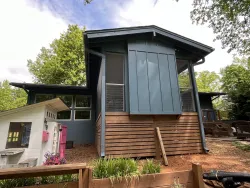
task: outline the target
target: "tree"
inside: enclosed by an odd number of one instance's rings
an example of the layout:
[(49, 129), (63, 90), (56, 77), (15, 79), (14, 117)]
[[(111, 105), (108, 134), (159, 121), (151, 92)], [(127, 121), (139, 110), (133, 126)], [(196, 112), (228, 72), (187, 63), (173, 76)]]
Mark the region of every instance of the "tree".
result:
[(23, 106), (26, 104), (27, 100), (27, 96), (26, 92), (22, 89), (18, 88), (12, 88), (7, 80), (2, 81), (4, 82), (0, 82), (0, 94), (1, 98), (0, 103), (0, 111), (3, 111), (18, 107)]
[(213, 29), (213, 31), (216, 35), (215, 40), (221, 40), (223, 48), (228, 48), (228, 52), (231, 52), (233, 50), (237, 50), (241, 54), (250, 55), (250, 37), (249, 39), (250, 31), (250, 9), (249, 11), (250, 4), (250, 0), (194, 0), (193, 6), (193, 10), (191, 12), (191, 18), (193, 23), (200, 24), (206, 24)]
[(245, 120), (249, 119), (248, 114), (250, 111), (250, 59), (248, 58), (242, 57), (244, 58), (234, 58), (233, 64), (230, 65), (221, 70), (222, 77), (221, 82), (222, 80), (222, 87), (224, 91), (228, 93), (229, 98), (229, 102), (231, 102), (232, 103), (230, 112), (229, 114), (232, 119), (237, 119)]
[(37, 56), (35, 61), (28, 60), (28, 67), (30, 72), (33, 76), (34, 82), (38, 83), (51, 84), (79, 85), (84, 85), (86, 80), (85, 64), (84, 57), (83, 34), (84, 29), (79, 28), (77, 25), (69, 25), (69, 26), (66, 32), (62, 33), (59, 39), (56, 39), (51, 43), (49, 48), (42, 47), (41, 51)]
[(202, 71), (197, 73), (196, 79), (198, 90), (201, 92), (216, 92), (220, 91), (220, 77), (217, 73), (213, 72), (206, 71)]

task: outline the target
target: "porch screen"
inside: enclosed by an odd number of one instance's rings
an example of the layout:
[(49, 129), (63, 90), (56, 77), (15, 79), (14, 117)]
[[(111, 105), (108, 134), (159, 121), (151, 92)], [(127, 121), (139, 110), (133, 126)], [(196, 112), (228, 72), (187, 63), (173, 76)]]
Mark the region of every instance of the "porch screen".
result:
[(120, 112), (125, 111), (124, 100), (124, 56), (123, 54), (113, 53), (107, 53), (106, 56), (106, 111), (111, 112)]
[(175, 53), (174, 49), (166, 47), (160, 43), (151, 41), (131, 41), (128, 45), (128, 54), (129, 62), (128, 60), (129, 72), (129, 87), (130, 109), (130, 114), (181, 114), (180, 95), (177, 74)]

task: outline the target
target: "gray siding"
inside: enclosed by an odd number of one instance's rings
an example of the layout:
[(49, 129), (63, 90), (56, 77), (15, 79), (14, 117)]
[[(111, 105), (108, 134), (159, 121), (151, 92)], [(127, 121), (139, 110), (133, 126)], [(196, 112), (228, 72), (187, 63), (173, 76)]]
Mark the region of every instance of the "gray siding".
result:
[(128, 42), (128, 53), (129, 59), (128, 63), (129, 71), (129, 84), (130, 114), (181, 114), (180, 96), (178, 82), (176, 65), (174, 49), (165, 46), (159, 43), (151, 41), (136, 41), (134, 42)]

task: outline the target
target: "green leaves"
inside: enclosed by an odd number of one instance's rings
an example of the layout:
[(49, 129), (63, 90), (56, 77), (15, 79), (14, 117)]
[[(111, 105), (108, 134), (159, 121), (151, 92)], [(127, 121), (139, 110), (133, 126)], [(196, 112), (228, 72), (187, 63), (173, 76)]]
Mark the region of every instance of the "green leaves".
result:
[(200, 24), (206, 24), (213, 29), (213, 31), (216, 35), (215, 40), (221, 40), (223, 48), (227, 48), (229, 52), (235, 50), (241, 54), (250, 55), (250, 37), (249, 39), (250, 31), (250, 13), (249, 9), (250, 5), (250, 0), (206, 0), (199, 3), (193, 3), (193, 9), (190, 14), (192, 19), (193, 23)]
[(49, 48), (43, 47), (37, 57), (35, 61), (28, 60), (28, 65), (29, 70), (33, 76), (35, 82), (47, 84), (54, 84), (77, 85), (84, 85), (86, 81), (86, 74), (84, 56), (83, 35), (84, 29), (80, 29), (77, 25), (69, 25), (69, 26), (66, 32), (62, 33), (59, 39), (56, 39), (51, 43)]
[(0, 82), (0, 98), (1, 96), (0, 105), (0, 111), (4, 111), (15, 108), (23, 106), (27, 103), (27, 96), (26, 92), (22, 89), (18, 88), (14, 88), (10, 86), (8, 81), (6, 80), (2, 82)]
[(216, 92), (220, 91), (220, 77), (217, 73), (213, 72), (206, 71), (202, 71), (197, 73), (196, 79), (198, 90), (201, 92)]

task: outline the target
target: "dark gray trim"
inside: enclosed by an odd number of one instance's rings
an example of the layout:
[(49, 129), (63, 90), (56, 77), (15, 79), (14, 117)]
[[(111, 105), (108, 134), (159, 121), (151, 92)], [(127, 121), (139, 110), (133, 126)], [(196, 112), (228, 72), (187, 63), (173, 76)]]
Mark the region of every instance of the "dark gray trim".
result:
[(152, 25), (148, 26), (135, 27), (119, 28), (110, 29), (96, 30), (90, 30), (85, 32), (85, 34), (88, 39), (101, 38), (116, 36), (130, 35), (148, 33), (152, 33), (152, 34), (156, 33), (168, 38), (169, 38), (194, 47), (199, 49), (207, 53), (211, 53), (215, 49), (206, 45), (193, 40), (161, 28), (154, 25)]
[(192, 63), (193, 62), (189, 62), (188, 64), (188, 68), (190, 73), (190, 77), (192, 82), (193, 91), (194, 95), (194, 99), (197, 113), (198, 113), (199, 124), (200, 126), (201, 139), (203, 150), (204, 150), (206, 154), (209, 150), (206, 145), (205, 135), (204, 128), (203, 124), (201, 111), (199, 98), (197, 86), (194, 72), (194, 67)]

